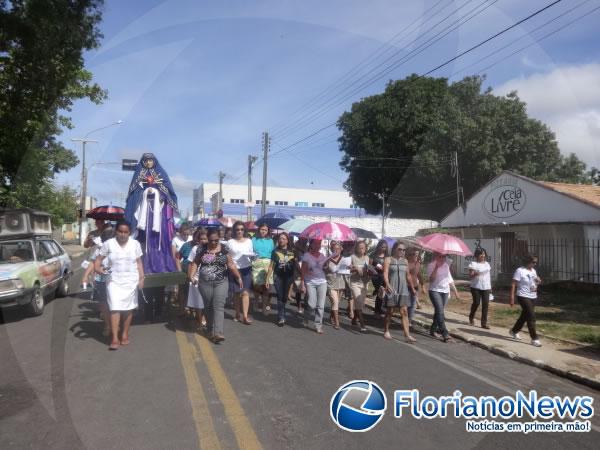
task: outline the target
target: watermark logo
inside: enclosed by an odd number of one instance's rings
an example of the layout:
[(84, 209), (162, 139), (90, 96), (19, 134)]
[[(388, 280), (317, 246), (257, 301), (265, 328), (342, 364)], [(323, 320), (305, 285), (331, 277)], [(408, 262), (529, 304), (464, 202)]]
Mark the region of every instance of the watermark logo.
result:
[(387, 405), (386, 397), (383, 391), (376, 383), (366, 380), (354, 380), (340, 387), (332, 397), (330, 404), (330, 414), (332, 419), (338, 426), (344, 430), (352, 432), (366, 432), (373, 428), (381, 419), (386, 411)]

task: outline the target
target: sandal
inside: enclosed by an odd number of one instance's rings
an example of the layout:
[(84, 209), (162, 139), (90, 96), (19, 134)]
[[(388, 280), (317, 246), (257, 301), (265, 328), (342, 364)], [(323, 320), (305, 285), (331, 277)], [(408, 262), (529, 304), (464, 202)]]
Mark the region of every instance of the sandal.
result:
[(109, 350), (114, 351), (115, 351), (119, 349), (119, 343), (111, 343), (109, 347)]
[(242, 321), (242, 323), (246, 325), (250, 325), (252, 324), (252, 320), (248, 318), (244, 318)]
[(123, 340), (119, 343), (123, 346), (129, 345), (130, 342), (128, 338)]
[(385, 332), (383, 336), (384, 338), (388, 340), (392, 340), (393, 339), (390, 333), (389, 332)]
[(407, 336), (409, 337), (406, 337), (406, 342), (412, 344), (416, 343), (417, 342), (416, 339), (411, 336)]

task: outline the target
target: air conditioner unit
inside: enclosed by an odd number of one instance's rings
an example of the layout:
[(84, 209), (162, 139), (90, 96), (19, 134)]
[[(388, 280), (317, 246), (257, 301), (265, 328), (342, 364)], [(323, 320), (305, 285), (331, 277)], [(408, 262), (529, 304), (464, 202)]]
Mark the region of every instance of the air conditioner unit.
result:
[(28, 235), (32, 234), (41, 235), (51, 235), (52, 231), (51, 224), (50, 215), (46, 213), (25, 208), (25, 209), (0, 210), (0, 238), (15, 237), (19, 235)]

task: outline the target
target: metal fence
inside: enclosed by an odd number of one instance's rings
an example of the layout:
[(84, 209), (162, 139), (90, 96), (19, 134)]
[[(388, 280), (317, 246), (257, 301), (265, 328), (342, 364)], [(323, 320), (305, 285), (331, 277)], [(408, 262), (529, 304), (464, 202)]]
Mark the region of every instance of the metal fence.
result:
[(600, 240), (544, 239), (522, 240), (502, 237), (500, 243), (501, 257), (500, 272), (505, 275), (513, 273), (515, 269), (521, 265), (524, 257), (529, 254), (538, 256), (538, 265), (536, 269), (542, 278), (549, 281), (557, 281), (568, 280), (600, 284)]

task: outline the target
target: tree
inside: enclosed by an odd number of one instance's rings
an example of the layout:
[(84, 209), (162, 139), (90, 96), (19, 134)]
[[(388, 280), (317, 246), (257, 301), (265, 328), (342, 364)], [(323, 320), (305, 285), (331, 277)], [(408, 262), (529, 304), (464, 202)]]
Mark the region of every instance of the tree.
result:
[(340, 165), (348, 174), (346, 186), (359, 205), (372, 214), (381, 210), (381, 193), (386, 195), (395, 216), (441, 219), (457, 205), (457, 196), (454, 157), (456, 151), (462, 191), (458, 193), (459, 198), (470, 196), (491, 179), (504, 170), (510, 170), (538, 180), (573, 182), (586, 181), (585, 166), (574, 154), (567, 157), (561, 155), (553, 132), (543, 123), (527, 116), (525, 103), (520, 100), (515, 92), (502, 97), (493, 95), (491, 89), (482, 91), (483, 77), (469, 77), (451, 84), (445, 78), (429, 78), (413, 75), (405, 79), (389, 83), (384, 93), (366, 98), (353, 105), (351, 111), (343, 114), (338, 121), (338, 127), (341, 131), (340, 146), (343, 155)]
[(65, 114), (70, 112), (74, 101), (86, 98), (98, 104), (106, 97), (106, 92), (93, 82), (91, 73), (84, 69), (83, 52), (98, 47), (101, 37), (98, 28), (103, 0), (0, 0), (0, 204), (7, 206), (25, 205), (38, 208), (44, 207), (35, 203), (35, 191), (51, 189), (50, 182), (56, 173), (70, 169), (79, 163), (74, 152), (64, 147), (56, 138), (63, 127), (72, 128), (70, 120)]

